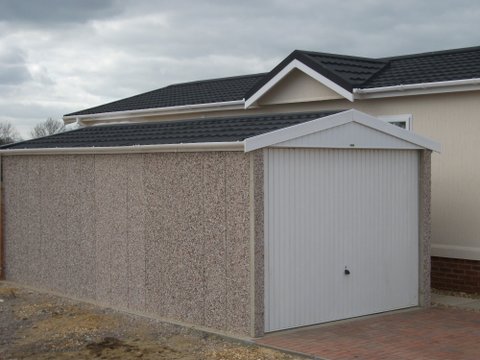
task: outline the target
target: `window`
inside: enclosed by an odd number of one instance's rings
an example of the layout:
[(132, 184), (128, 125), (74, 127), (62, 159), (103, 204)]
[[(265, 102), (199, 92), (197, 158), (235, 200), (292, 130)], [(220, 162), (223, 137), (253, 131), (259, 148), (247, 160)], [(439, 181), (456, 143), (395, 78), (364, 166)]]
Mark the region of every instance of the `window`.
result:
[(402, 114), (400, 115), (399, 115), (378, 116), (378, 118), (385, 121), (402, 128), (411, 131), (412, 129), (412, 118), (413, 118), (411, 114)]

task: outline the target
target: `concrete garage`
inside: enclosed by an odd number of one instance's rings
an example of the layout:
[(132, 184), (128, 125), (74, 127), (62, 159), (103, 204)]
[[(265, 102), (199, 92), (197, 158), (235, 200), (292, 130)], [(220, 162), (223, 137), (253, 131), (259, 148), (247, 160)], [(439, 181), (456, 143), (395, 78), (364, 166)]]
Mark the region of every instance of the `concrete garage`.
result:
[(3, 232), (4, 274), (6, 279), (34, 287), (174, 322), (237, 335), (257, 337), (267, 332), (415, 306), (429, 304), (430, 234), (430, 153), (440, 149), (437, 143), (355, 110), (306, 113), (289, 113), (132, 124), (98, 125), (11, 145), (1, 150), (4, 206)]

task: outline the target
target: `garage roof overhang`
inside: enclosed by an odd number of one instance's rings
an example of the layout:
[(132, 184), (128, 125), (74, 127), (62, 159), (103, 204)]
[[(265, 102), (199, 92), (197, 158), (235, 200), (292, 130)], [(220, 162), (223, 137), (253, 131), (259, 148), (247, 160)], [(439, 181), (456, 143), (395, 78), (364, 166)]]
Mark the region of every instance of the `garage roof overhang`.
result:
[[(442, 151), (439, 143), (406, 130), (359, 111), (352, 109), (322, 118), (245, 139), (245, 152), (267, 147), (296, 147), (323, 148), (392, 149), (426, 149), (438, 152)], [(318, 135), (312, 137), (313, 133)]]
[[(348, 111), (325, 113), (293, 125), (284, 125), (275, 130), (262, 133), (233, 141), (223, 141), (172, 143), (118, 146), (95, 146), (16, 148), (7, 148), (0, 150), (0, 155), (6, 156), (19, 155), (86, 154), (150, 153), (155, 152), (190, 152), (213, 151), (239, 151), (248, 152), (268, 147), (332, 148), (379, 149), (425, 149), (440, 152), (441, 147), (439, 143), (418, 135), (356, 110), (346, 110)], [(275, 116), (270, 115), (265, 117), (269, 119)]]

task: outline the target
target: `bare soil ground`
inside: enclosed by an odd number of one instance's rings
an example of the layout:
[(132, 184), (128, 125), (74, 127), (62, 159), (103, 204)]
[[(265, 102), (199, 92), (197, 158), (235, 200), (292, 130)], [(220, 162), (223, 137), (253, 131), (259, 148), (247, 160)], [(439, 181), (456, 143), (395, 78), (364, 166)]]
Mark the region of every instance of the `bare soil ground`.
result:
[(126, 359), (175, 359), (198, 360), (206, 359), (219, 360), (300, 360), (301, 358), (268, 349), (229, 340), (195, 330), (168, 324), (159, 321), (132, 315), (93, 305), (30, 290), (0, 281), (0, 359)]

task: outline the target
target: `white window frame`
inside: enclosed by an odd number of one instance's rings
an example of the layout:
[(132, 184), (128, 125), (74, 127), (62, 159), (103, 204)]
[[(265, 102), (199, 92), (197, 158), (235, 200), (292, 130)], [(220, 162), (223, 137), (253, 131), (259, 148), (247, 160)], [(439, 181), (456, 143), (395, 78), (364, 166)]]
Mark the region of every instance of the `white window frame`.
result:
[(406, 125), (405, 129), (409, 131), (413, 131), (413, 118), (412, 114), (401, 114), (397, 115), (386, 115), (378, 116), (378, 118), (384, 121), (391, 123), (400, 122), (404, 122)]

